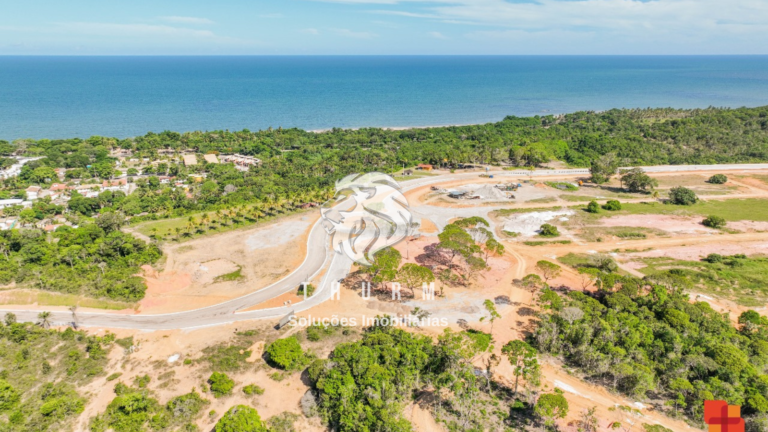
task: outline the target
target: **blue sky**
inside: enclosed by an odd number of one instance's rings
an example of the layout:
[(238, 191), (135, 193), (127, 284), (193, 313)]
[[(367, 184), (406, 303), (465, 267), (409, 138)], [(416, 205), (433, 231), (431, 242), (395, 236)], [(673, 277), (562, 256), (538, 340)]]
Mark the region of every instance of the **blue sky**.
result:
[(220, 0), (216, 1), (188, 0), (24, 0), (4, 3), (0, 17), (0, 55), (168, 55), (245, 54), (582, 54), (768, 54), (768, 1), (764, 0)]

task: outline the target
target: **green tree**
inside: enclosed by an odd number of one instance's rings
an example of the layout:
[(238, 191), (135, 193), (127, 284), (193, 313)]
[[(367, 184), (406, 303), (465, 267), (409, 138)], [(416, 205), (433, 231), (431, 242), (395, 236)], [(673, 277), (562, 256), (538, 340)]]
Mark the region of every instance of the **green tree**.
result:
[(474, 241), (470, 235), (462, 228), (455, 224), (448, 224), (438, 236), (439, 242), (438, 247), (447, 250), (451, 253), (451, 263), (456, 255), (467, 257), (473, 252)]
[(569, 410), (569, 406), (567, 401), (563, 395), (559, 393), (547, 393), (540, 396), (534, 408), (536, 415), (542, 418), (547, 426), (554, 426), (555, 420), (565, 418)]
[[(501, 316), (498, 312), (494, 303), (492, 300), (486, 299), (483, 303), (485, 309), (489, 316), (487, 317), (491, 324), (491, 328), (490, 333), (492, 336), (493, 332), (493, 325), (496, 319), (501, 318)], [(486, 317), (482, 317), (481, 320), (485, 320)]]
[(543, 260), (537, 261), (537, 263), (535, 268), (540, 272), (546, 283), (551, 279), (558, 277), (562, 273), (562, 268), (556, 264), (549, 261)]
[(670, 202), (677, 205), (691, 205), (695, 204), (699, 200), (695, 193), (691, 190), (681, 186), (670, 188), (669, 194)]
[(435, 281), (435, 276), (431, 269), (414, 263), (405, 263), (397, 274), (396, 281), (404, 284), (410, 291), (415, 299), (415, 287), (419, 287), (426, 283), (428, 284)]
[(42, 328), (47, 329), (50, 327), (51, 323), (50, 319), (52, 315), (51, 312), (45, 311), (38, 313), (38, 323)]
[(362, 267), (362, 272), (371, 275), (371, 282), (380, 284), (382, 283), (394, 281), (397, 275), (398, 269), (402, 260), (401, 253), (396, 249), (389, 247), (375, 253), (371, 262), (372, 266)]
[(586, 208), (586, 211), (590, 213), (599, 213), (600, 209), (600, 207), (597, 201), (593, 200), (588, 203), (588, 204)]
[(213, 432), (267, 432), (267, 428), (263, 424), (257, 410), (244, 405), (236, 405), (229, 409), (221, 419), (217, 423)]
[(123, 224), (125, 224), (125, 217), (122, 213), (118, 212), (105, 212), (98, 217), (95, 221), (96, 225), (103, 229), (107, 233), (118, 231)]
[(496, 256), (501, 256), (505, 253), (505, 248), (503, 244), (493, 238), (489, 238), (485, 243), (485, 248), (486, 254), (485, 259), (487, 263), (489, 255)]
[(623, 170), (622, 173), (621, 180), (622, 186), (631, 192), (646, 192), (650, 189), (652, 189), (658, 185), (657, 181), (649, 176), (640, 168), (636, 167), (628, 170)]
[(519, 379), (521, 376), (527, 381), (538, 381), (539, 368), (536, 349), (531, 346), (527, 343), (521, 340), (514, 340), (507, 343), (502, 349), (502, 353), (506, 355), (513, 368), (513, 373), (515, 377), (514, 393), (517, 395)]
[(287, 370), (292, 370), (304, 364), (305, 355), (298, 341), (295, 337), (287, 337), (289, 338), (279, 339), (273, 342), (267, 347), (266, 352), (270, 361), (278, 367)]
[(540, 229), (539, 230), (539, 235), (543, 237), (556, 237), (560, 235), (558, 228), (553, 225), (545, 223), (546, 224), (541, 225)]
[(608, 182), (613, 175), (615, 175), (619, 167), (619, 159), (617, 158), (615, 153), (609, 153), (592, 160), (590, 167), (591, 180), (597, 184), (602, 184)]

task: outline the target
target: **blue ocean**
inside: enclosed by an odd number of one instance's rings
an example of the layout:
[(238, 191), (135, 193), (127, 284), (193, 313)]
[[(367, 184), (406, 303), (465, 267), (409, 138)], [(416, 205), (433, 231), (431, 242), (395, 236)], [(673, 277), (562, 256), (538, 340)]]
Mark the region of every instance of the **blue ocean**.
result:
[(94, 135), (128, 137), (166, 130), (184, 131), (227, 129), (231, 130), (297, 127), (312, 130), (331, 128), (431, 126), (499, 121), (506, 115), (529, 116), (615, 108), (672, 107), (676, 108), (768, 106), (768, 56), (485, 56), (310, 56), (306, 57), (258, 56), (254, 57), (0, 57), (0, 139), (88, 137)]

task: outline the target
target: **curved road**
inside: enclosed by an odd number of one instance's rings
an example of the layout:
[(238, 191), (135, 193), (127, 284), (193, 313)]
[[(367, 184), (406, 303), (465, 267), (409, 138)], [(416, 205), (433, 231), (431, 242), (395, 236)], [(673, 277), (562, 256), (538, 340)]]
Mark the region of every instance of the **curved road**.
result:
[[(231, 323), (237, 321), (281, 317), (289, 313), (307, 310), (329, 299), (331, 283), (344, 278), (351, 270), (352, 260), (331, 250), (328, 235), (321, 224), (322, 218), (312, 228), (308, 237), (307, 256), (302, 264), (282, 280), (244, 296), (215, 305), (199, 309), (175, 313), (146, 315), (128, 315), (112, 313), (77, 313), (78, 326), (139, 329), (148, 330), (186, 329)], [(254, 311), (238, 312), (298, 288), (301, 283), (312, 278), (327, 266), (327, 271), (312, 297), (294, 305)], [(727, 165), (659, 166), (643, 167), (648, 173), (732, 170), (768, 170), (768, 164), (733, 164)], [(490, 171), (496, 177), (520, 177), (565, 176), (590, 174), (586, 169), (555, 169), (547, 170)], [(471, 172), (422, 178), (403, 182), (402, 189), (406, 191), (431, 184), (478, 177), (479, 172)], [(20, 321), (35, 322), (40, 310), (16, 310), (0, 309), (0, 313), (13, 312)], [(51, 320), (54, 325), (70, 325), (74, 319), (72, 313), (64, 311), (53, 311)]]

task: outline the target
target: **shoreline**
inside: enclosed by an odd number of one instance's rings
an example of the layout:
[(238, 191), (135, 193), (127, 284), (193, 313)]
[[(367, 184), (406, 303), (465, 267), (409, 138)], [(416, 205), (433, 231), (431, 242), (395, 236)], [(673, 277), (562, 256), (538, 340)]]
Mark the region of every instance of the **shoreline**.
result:
[(377, 129), (393, 131), (400, 131), (416, 129), (446, 128), (451, 127), (455, 127), (474, 126), (491, 123), (495, 123), (498, 121), (492, 121), (484, 123), (477, 123), (455, 124), (432, 125), (412, 126), (391, 126), (387, 127), (377, 126), (368, 126), (345, 128), (332, 128), (320, 129), (306, 130), (306, 132), (320, 134), (329, 132), (335, 129), (350, 130), (373, 129)]

